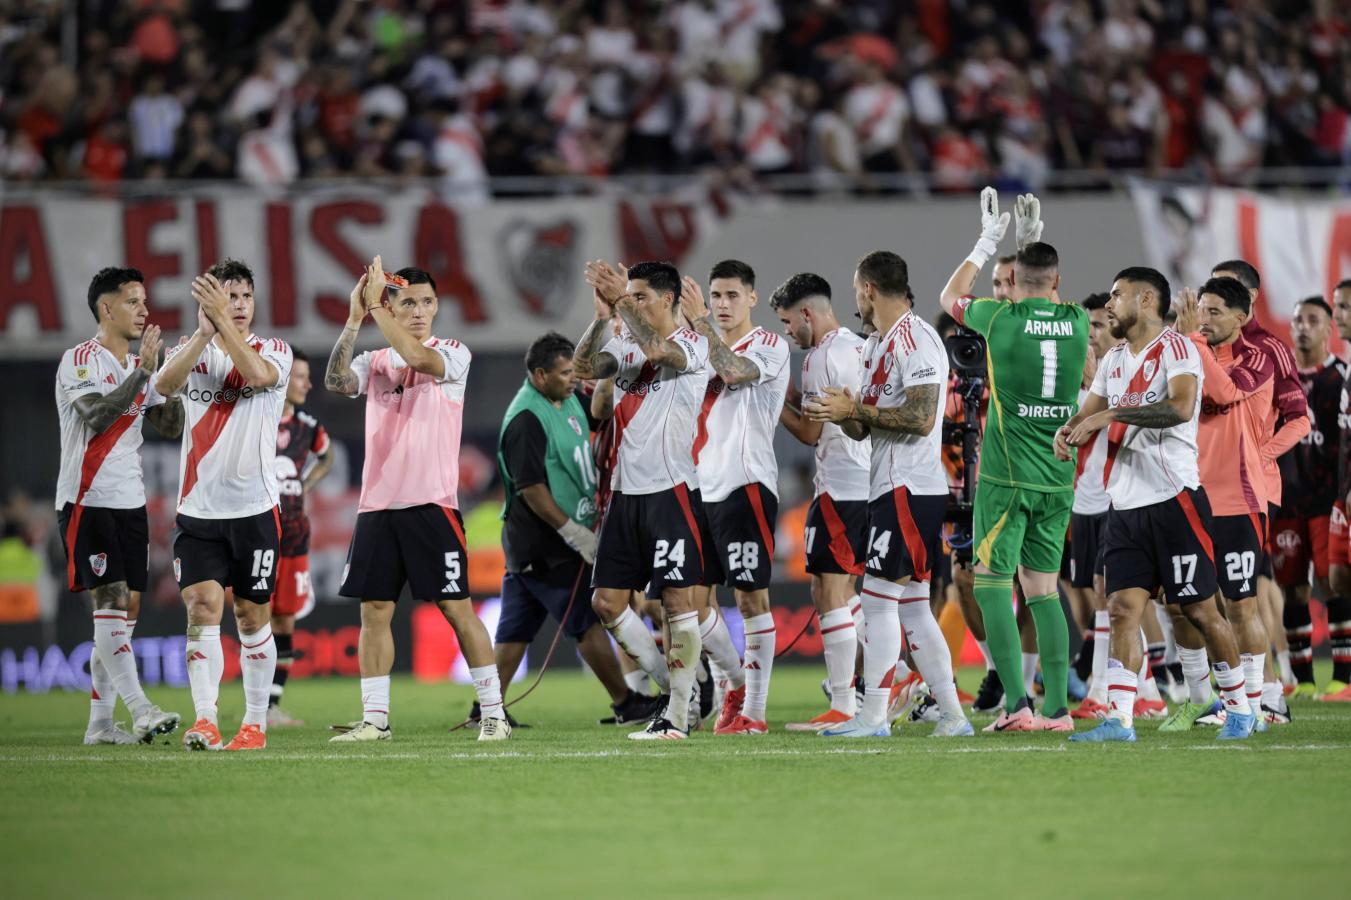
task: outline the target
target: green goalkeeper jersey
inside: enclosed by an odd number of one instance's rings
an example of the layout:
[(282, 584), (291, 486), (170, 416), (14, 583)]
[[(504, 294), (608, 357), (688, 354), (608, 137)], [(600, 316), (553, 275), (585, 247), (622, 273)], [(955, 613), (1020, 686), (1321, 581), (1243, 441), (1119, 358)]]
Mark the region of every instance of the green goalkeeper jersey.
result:
[(963, 299), (957, 308), (959, 322), (986, 337), (990, 398), (979, 463), (978, 479), (1014, 487), (1047, 492), (1073, 492), (1076, 463), (1055, 459), (1053, 444), (1056, 431), (1076, 413), (1088, 345), (1089, 319), (1083, 308), (1042, 298), (1031, 298), (1016, 302), (987, 299)]

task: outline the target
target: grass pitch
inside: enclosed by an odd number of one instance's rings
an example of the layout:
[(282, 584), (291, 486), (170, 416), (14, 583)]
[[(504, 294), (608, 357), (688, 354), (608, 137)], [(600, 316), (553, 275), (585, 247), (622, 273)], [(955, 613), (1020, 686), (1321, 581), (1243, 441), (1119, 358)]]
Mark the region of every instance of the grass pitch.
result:
[[(447, 734), (472, 699), (469, 689), (396, 680), (393, 691), (395, 739), (387, 744), (329, 745), (326, 725), (359, 715), (356, 680), (300, 681), (287, 690), (287, 706), (310, 724), (272, 732), (262, 754), (187, 754), (175, 735), (150, 747), (82, 747), (87, 700), (75, 694), (0, 698), (0, 884), (8, 897), (166, 896), (747, 897), (903, 895), (909, 897), (1049, 898), (1337, 896), (1345, 885), (1347, 808), (1351, 808), (1351, 705), (1300, 703), (1293, 723), (1239, 745), (1217, 745), (1213, 728), (1170, 737), (1141, 722), (1136, 746), (1079, 747), (1055, 735), (982, 735), (966, 740), (930, 740), (927, 725), (901, 725), (890, 739), (844, 743), (782, 731), (782, 724), (823, 710), (818, 667), (782, 667), (774, 673), (770, 736), (720, 739), (703, 733), (684, 743), (636, 744), (619, 729), (593, 724), (607, 709), (601, 688), (582, 674), (554, 673), (513, 714), (530, 725), (505, 744), (477, 745), (470, 730)], [(228, 739), (243, 709), (238, 682), (222, 690), (222, 725)], [(190, 716), (186, 691), (157, 690), (151, 699)]]

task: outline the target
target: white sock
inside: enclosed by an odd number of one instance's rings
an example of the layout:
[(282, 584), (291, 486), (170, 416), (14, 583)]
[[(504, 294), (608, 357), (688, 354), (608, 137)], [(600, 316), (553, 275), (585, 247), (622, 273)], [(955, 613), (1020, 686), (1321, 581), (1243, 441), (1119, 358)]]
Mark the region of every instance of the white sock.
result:
[(1272, 709), (1279, 709), (1281, 700), (1283, 695), (1283, 686), (1280, 681), (1264, 683), (1262, 691), (1261, 705), (1266, 706)]
[(1234, 669), (1222, 661), (1216, 661), (1212, 667), (1221, 698), (1227, 713), (1250, 714), (1252, 711), (1247, 698), (1245, 687), (1245, 678), (1242, 668)]
[(204, 719), (213, 724), (217, 724), (217, 707), (220, 683), (224, 668), (224, 660), (220, 637), (220, 625), (188, 625), (185, 649), (187, 660), (186, 667), (197, 720)]
[(1037, 653), (1024, 653), (1022, 655), (1022, 672), (1025, 693), (1029, 700), (1035, 697), (1035, 679), (1039, 657)]
[(993, 659), (989, 649), (987, 641), (980, 639), (977, 643), (985, 664), (986, 672), (994, 671), (995, 667)]
[(271, 686), (275, 675), (277, 652), (270, 622), (252, 634), (246, 634), (240, 628), (240, 661), (245, 703), (245, 712), (241, 724), (256, 725), (265, 731)]
[(860, 595), (856, 594), (849, 599), (848, 604), (849, 611), (855, 626), (856, 635), (856, 639), (861, 649), (865, 640), (865, 627), (866, 623), (862, 607), (862, 599)]
[(1089, 698), (1100, 704), (1106, 705), (1108, 688), (1107, 679), (1107, 669), (1110, 650), (1110, 613), (1105, 610), (1097, 610), (1094, 615), (1094, 654), (1092, 664), (1091, 683)]
[(753, 720), (762, 721), (766, 719), (767, 699), (776, 647), (776, 630), (772, 613), (764, 613), (745, 619), (745, 640), (746, 644), (744, 669), (746, 693), (742, 714)]
[(865, 576), (862, 608), (866, 621), (866, 641), (864, 647), (864, 675), (865, 693), (863, 707), (858, 717), (865, 725), (877, 727), (884, 723), (897, 662), (901, 649), (901, 628), (898, 610), (900, 586), (884, 580)]
[(505, 719), (505, 710), (503, 705), (501, 681), (497, 665), (492, 665), (470, 668), (469, 673), (473, 681), (480, 708), (480, 718)]
[(1254, 654), (1242, 653), (1240, 657), (1245, 680), (1245, 691), (1250, 708), (1254, 711), (1260, 710), (1264, 679), (1265, 653), (1258, 653)]
[(1109, 716), (1118, 720), (1126, 728), (1133, 728), (1133, 711), (1137, 690), (1137, 673), (1130, 670), (1118, 660), (1109, 658), (1107, 675), (1108, 681), (1108, 698)]
[(930, 583), (913, 581), (902, 588), (902, 599), (898, 606), (899, 618), (911, 657), (944, 716), (965, 717), (957, 695), (949, 648), (929, 603)]
[(626, 607), (614, 622), (605, 626), (622, 649), (637, 661), (642, 670), (648, 674), (659, 686), (662, 692), (670, 692), (670, 677), (666, 662), (658, 649), (652, 633), (631, 608)]
[(855, 714), (856, 696), (852, 684), (857, 643), (857, 629), (849, 609), (842, 607), (827, 612), (819, 617), (825, 661), (832, 698), (830, 708), (851, 717)]
[(624, 680), (629, 689), (636, 693), (645, 695), (650, 693), (649, 676), (641, 668), (624, 674)]
[(1279, 680), (1285, 684), (1293, 684), (1297, 682), (1291, 667), (1291, 655), (1289, 650), (1280, 650), (1276, 652), (1279, 674)]
[(91, 682), (89, 722), (91, 727), (96, 726), (104, 727), (112, 723), (116, 702), (116, 690), (111, 677), (102, 662), (96, 646), (91, 646), (90, 657), (90, 672)]
[(116, 690), (133, 717), (150, 704), (140, 686), (130, 635), (126, 626), (127, 613), (123, 610), (105, 609), (94, 611), (94, 637), (95, 649)]
[(1212, 696), (1210, 684), (1210, 667), (1206, 648), (1193, 649), (1177, 645), (1177, 651), (1188, 690), (1190, 702), (1200, 704), (1208, 703)]
[(361, 677), (360, 682), (364, 721), (380, 728), (388, 728), (390, 701), (390, 676)]
[(666, 716), (673, 726), (688, 733), (690, 727), (689, 716), (691, 698), (699, 668), (699, 660), (702, 649), (697, 611), (692, 611), (667, 617), (670, 636), (670, 646), (667, 657), (670, 679), (671, 698), (667, 708)]
[(737, 653), (724, 619), (717, 606), (705, 611), (706, 617), (700, 625), (700, 637), (703, 648), (709, 655), (711, 667), (715, 670), (720, 681), (728, 682), (728, 686), (733, 689), (742, 687), (745, 683), (741, 658)]

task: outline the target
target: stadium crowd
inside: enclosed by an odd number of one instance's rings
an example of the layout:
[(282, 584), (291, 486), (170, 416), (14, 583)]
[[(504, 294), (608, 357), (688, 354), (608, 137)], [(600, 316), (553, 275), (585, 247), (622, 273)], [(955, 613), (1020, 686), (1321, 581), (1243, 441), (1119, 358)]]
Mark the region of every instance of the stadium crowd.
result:
[(1335, 1), (1053, 0), (950, 3), (943, 0), (628, 0), (314, 0), (284, 3), (93, 0), (81, 4), (78, 28), (63, 27), (65, 4), (19, 0), (0, 6), (0, 175), (5, 181), (219, 179), (282, 185), (305, 179), (438, 177), (464, 199), (486, 196), (489, 176), (720, 172), (750, 186), (768, 175), (797, 174), (804, 189), (870, 189), (895, 173), (925, 173), (938, 190), (969, 190), (992, 181), (1007, 189), (1040, 189), (1055, 170), (1180, 172), (1222, 183), (1247, 183), (1261, 166), (1329, 167), (1351, 163), (1351, 17)]

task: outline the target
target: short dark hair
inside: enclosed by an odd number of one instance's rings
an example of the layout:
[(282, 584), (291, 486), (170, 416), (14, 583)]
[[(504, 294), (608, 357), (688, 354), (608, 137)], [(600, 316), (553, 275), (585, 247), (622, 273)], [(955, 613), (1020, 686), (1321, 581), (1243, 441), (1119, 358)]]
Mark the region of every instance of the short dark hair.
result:
[(1086, 310), (1091, 311), (1104, 309), (1109, 299), (1108, 293), (1102, 292), (1097, 292), (1089, 295), (1082, 300), (1080, 305)]
[(771, 296), (770, 304), (773, 309), (791, 310), (809, 298), (815, 296), (823, 296), (828, 302), (831, 298), (831, 290), (829, 282), (819, 274), (803, 272), (793, 275), (775, 290)]
[(207, 270), (209, 274), (216, 278), (222, 284), (229, 281), (243, 281), (254, 287), (254, 275), (252, 271), (246, 264), (239, 260), (227, 257), (218, 261)]
[(1135, 283), (1143, 283), (1154, 289), (1159, 299), (1159, 312), (1160, 318), (1165, 318), (1171, 306), (1171, 289), (1167, 278), (1158, 270), (1144, 266), (1133, 266), (1122, 270), (1114, 277), (1113, 281), (1123, 280)]
[(729, 259), (720, 261), (712, 267), (709, 277), (710, 281), (721, 278), (733, 278), (738, 279), (748, 288), (754, 289), (755, 283), (755, 273), (751, 266), (739, 260)]
[(292, 350), (293, 361), (296, 361), (309, 363), (309, 357), (304, 351), (297, 347), (292, 346), (291, 350)]
[(1334, 287), (1334, 291), (1351, 289), (1351, 278), (1347, 278), (1338, 282)]
[(96, 321), (99, 321), (98, 302), (103, 295), (118, 293), (124, 284), (133, 282), (144, 284), (145, 278), (140, 270), (127, 267), (104, 267), (94, 275), (88, 289), (88, 305)]
[(559, 357), (571, 357), (575, 348), (573, 342), (565, 336), (555, 331), (549, 331), (534, 340), (527, 350), (524, 360), (527, 373), (533, 373), (536, 369), (551, 370)]
[(1024, 281), (1030, 284), (1048, 283), (1054, 280), (1052, 273), (1058, 270), (1059, 258), (1054, 246), (1044, 242), (1032, 242), (1017, 252), (1015, 259), (1015, 267), (1024, 273)]
[(1239, 259), (1234, 259), (1219, 263), (1212, 267), (1212, 275), (1216, 272), (1230, 272), (1247, 290), (1256, 290), (1260, 288), (1260, 276), (1256, 268), (1246, 261)]
[(681, 289), (681, 276), (676, 266), (670, 262), (660, 261), (642, 261), (629, 268), (628, 275), (630, 281), (638, 280), (645, 281), (657, 294), (669, 293), (673, 295), (672, 306), (678, 305)]
[(890, 251), (879, 250), (869, 253), (860, 259), (856, 268), (861, 281), (873, 283), (882, 294), (889, 296), (911, 296), (908, 277), (908, 266), (904, 259)]
[(1228, 308), (1239, 310), (1246, 313), (1251, 313), (1251, 298), (1247, 288), (1238, 279), (1227, 277), (1211, 277), (1200, 288), (1198, 295), (1211, 294), (1220, 297)]
[(393, 273), (407, 281), (409, 285), (426, 284), (430, 285), (434, 293), (437, 291), (437, 286), (432, 276), (425, 270), (414, 267), (404, 267)]
[(946, 332), (950, 332), (959, 327), (957, 321), (948, 313), (940, 310), (935, 317), (933, 324), (934, 329), (940, 336), (944, 336)]
[[(1331, 307), (1323, 297), (1318, 295), (1312, 295), (1297, 302), (1297, 306), (1307, 305), (1311, 305), (1321, 309), (1331, 317), (1332, 313)], [(1348, 279), (1345, 283), (1347, 287), (1351, 287), (1351, 279)]]
[(1014, 263), (1017, 258), (1017, 254), (1005, 254), (997, 257), (996, 260), (996, 264), (1008, 265)]

